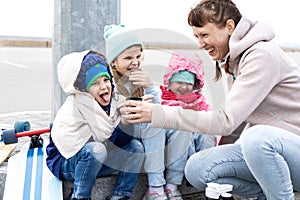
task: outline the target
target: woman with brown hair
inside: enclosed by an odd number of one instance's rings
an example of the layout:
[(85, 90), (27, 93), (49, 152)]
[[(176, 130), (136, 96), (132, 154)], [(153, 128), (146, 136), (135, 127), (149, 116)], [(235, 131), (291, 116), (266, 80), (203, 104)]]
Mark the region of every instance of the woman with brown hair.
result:
[(123, 118), (132, 123), (143, 122), (152, 122), (153, 127), (177, 129), (208, 134), (229, 135), (243, 123), (247, 123), (238, 142), (231, 144), (214, 147), (195, 154), (189, 159), (185, 171), (186, 177), (193, 186), (201, 190), (205, 189), (207, 183), (211, 182), (220, 183), (228, 183), (233, 185), (233, 193), (245, 197), (255, 197), (259, 199), (286, 200), (294, 199), (294, 191), (300, 191), (299, 161), (300, 141), (300, 106), (299, 102), (300, 96), (300, 68), (273, 40), (275, 34), (271, 27), (265, 23), (252, 21), (242, 16), (234, 3), (230, 0), (203, 0), (191, 10), (188, 16), (188, 21), (201, 48), (205, 50), (216, 63), (216, 79), (221, 78), (223, 72), (232, 77), (233, 84), (229, 85), (230, 90), (225, 99), (224, 107), (207, 112), (201, 111), (185, 110), (179, 107), (174, 107), (159, 105), (155, 105), (145, 102), (137, 102), (129, 101), (125, 104), (132, 107), (126, 107), (122, 108)]

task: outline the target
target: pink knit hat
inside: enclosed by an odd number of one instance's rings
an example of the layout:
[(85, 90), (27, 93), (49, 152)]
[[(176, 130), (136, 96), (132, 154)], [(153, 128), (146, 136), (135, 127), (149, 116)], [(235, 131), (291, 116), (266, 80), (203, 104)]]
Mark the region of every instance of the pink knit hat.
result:
[(170, 79), (174, 73), (178, 73), (179, 71), (186, 70), (195, 74), (195, 89), (201, 89), (204, 85), (204, 66), (202, 60), (198, 54), (194, 53), (185, 53), (173, 52), (173, 53), (169, 61), (168, 69), (164, 76), (164, 87), (168, 87)]

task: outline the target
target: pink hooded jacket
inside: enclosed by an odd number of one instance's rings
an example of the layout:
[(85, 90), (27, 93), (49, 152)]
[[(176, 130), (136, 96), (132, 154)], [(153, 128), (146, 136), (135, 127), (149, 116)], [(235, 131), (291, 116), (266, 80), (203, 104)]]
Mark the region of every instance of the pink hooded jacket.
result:
[[(169, 63), (168, 69), (164, 76), (163, 85), (160, 87), (162, 91), (162, 104), (172, 106), (181, 106), (182, 108), (189, 109), (198, 110), (196, 111), (204, 110), (206, 111), (211, 109), (211, 106), (206, 102), (206, 98), (201, 94), (201, 90), (204, 85), (204, 68), (203, 63), (200, 57), (195, 53), (188, 55), (184, 55), (178, 52), (174, 52), (171, 57)], [(177, 73), (182, 70), (186, 70), (195, 74), (195, 79), (194, 90), (192, 93), (181, 96), (176, 96), (173, 92), (168, 89), (169, 85), (169, 81), (174, 73)]]

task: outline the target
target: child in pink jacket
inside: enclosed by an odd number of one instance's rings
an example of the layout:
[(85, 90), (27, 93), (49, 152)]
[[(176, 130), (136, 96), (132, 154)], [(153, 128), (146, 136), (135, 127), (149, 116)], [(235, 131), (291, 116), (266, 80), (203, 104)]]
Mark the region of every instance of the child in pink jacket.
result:
[[(168, 69), (164, 76), (163, 85), (160, 86), (162, 93), (162, 104), (172, 106), (180, 106), (186, 109), (201, 110), (208, 110), (212, 107), (206, 102), (206, 98), (200, 93), (204, 85), (204, 68), (201, 58), (196, 54), (192, 54), (192, 57), (187, 57), (177, 52), (174, 52), (171, 57), (169, 62)], [(184, 175), (184, 169), (187, 159), (196, 152), (216, 145), (216, 137), (213, 135), (202, 134), (170, 129), (166, 129), (166, 160), (167, 162), (165, 171), (166, 179), (165, 191), (168, 199), (177, 200), (182, 199), (178, 186), (181, 185)], [(190, 136), (190, 142), (183, 147), (183, 141), (172, 141), (172, 137), (178, 134), (185, 134)]]
[[(205, 96), (201, 94), (204, 84), (204, 68), (202, 60), (196, 53), (184, 56), (183, 53), (174, 52), (171, 57), (169, 63), (168, 70), (164, 76), (164, 84), (161, 88), (162, 92), (162, 104), (165, 105), (176, 106), (180, 106), (186, 109), (190, 109), (198, 111), (204, 110), (206, 111), (211, 109), (211, 106), (207, 102)], [(189, 151), (188, 158), (194, 153), (199, 151), (216, 145), (217, 140), (215, 136), (198, 133), (193, 133), (193, 139)]]

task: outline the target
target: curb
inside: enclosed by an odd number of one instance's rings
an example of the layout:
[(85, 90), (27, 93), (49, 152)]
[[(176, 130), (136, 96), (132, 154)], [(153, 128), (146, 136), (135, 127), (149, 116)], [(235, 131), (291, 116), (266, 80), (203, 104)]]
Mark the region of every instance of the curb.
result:
[(20, 112), (12, 112), (10, 113), (0, 114), (0, 118), (7, 117), (18, 116), (23, 115), (38, 114), (43, 114), (43, 113), (47, 114), (51, 114), (51, 112), (49, 111), (22, 111)]
[(51, 48), (52, 46), (52, 39), (50, 38), (44, 38), (30, 37), (26, 37), (8, 36), (0, 36), (0, 47), (38, 47)]

